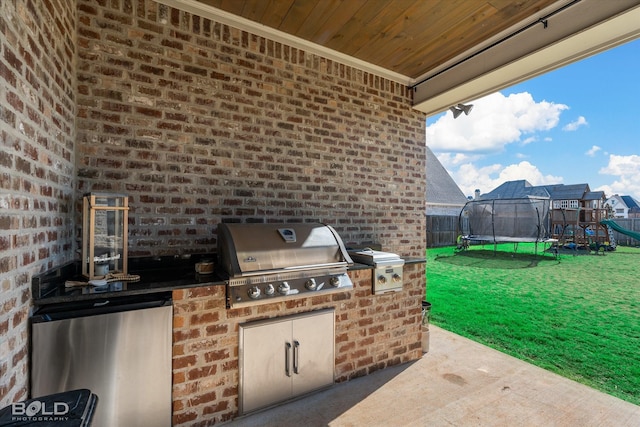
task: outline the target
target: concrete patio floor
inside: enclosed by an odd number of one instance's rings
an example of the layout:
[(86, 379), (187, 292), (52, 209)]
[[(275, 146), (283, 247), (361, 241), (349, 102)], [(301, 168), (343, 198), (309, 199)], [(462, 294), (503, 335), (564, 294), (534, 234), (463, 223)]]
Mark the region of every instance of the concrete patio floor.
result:
[(640, 427), (640, 407), (582, 385), (434, 326), (430, 327), (430, 351), (418, 361), (390, 368), (344, 383), (337, 384), (328, 389), (277, 407), (242, 417), (224, 425), (235, 427), (271, 426), (275, 427), (358, 426), (488, 426), (585, 427), (589, 426)]

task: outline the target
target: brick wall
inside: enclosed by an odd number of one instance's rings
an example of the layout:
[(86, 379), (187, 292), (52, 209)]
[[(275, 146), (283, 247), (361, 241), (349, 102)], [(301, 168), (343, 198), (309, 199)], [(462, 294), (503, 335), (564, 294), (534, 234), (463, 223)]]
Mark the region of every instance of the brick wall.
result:
[(76, 13), (73, 3), (66, 0), (2, 0), (0, 6), (0, 408), (28, 396), (28, 313), (31, 303), (30, 286), (31, 276), (73, 259), (72, 204), (74, 182), (75, 98), (75, 37)]
[(238, 325), (244, 322), (331, 307), (335, 307), (336, 327), (336, 381), (340, 382), (371, 373), (379, 369), (417, 359), (422, 356), (421, 343), (421, 302), (424, 297), (425, 264), (404, 266), (405, 285), (403, 291), (380, 295), (371, 295), (371, 269), (349, 272), (355, 288), (349, 291), (264, 305), (225, 310), (225, 290), (223, 286), (197, 288), (174, 291), (173, 400), (173, 424), (186, 426), (211, 425), (237, 417), (239, 368), (238, 355)]
[(112, 191), (130, 194), (130, 255), (146, 255), (209, 252), (215, 248), (215, 228), (222, 221), (323, 221), (335, 226), (347, 243), (379, 242), (384, 248), (405, 255), (424, 255), (424, 114), (412, 110), (409, 88), (339, 63), (146, 0), (95, 1), (91, 0), (12, 0), (0, 2), (0, 280), (0, 405), (28, 397), (28, 311), (31, 304), (30, 277), (74, 259), (80, 232), (79, 195), (86, 191)]
[(78, 1), (78, 164), (79, 190), (123, 192), (130, 195), (130, 252), (131, 256), (207, 252), (215, 249), (215, 226), (222, 221), (296, 221), (302, 218), (333, 224), (346, 242), (377, 242), (404, 255), (424, 256), (424, 170), (425, 164), (424, 115), (411, 109), (411, 89), (371, 74), (148, 0), (113, 2)]

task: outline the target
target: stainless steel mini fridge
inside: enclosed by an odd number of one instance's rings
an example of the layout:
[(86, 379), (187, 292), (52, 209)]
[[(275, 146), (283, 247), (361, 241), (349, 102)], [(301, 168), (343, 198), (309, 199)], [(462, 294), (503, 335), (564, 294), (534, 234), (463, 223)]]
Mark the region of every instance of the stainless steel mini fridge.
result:
[(172, 379), (171, 375), (172, 309), (171, 299), (168, 295), (164, 298), (152, 297), (132, 299), (108, 299), (48, 307), (37, 312), (32, 318), (32, 398), (80, 388), (88, 389), (99, 398), (93, 419), (92, 427), (134, 426), (171, 426), (171, 397)]

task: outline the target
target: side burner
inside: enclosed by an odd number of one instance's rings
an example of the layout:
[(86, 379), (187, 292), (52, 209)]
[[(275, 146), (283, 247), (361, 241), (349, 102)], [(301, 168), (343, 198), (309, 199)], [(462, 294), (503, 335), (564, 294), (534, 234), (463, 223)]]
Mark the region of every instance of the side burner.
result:
[(368, 248), (362, 250), (349, 253), (354, 261), (367, 265), (374, 266), (372, 282), (372, 292), (375, 294), (390, 292), (401, 291), (403, 286), (403, 272), (404, 260), (400, 258), (397, 254), (373, 250)]

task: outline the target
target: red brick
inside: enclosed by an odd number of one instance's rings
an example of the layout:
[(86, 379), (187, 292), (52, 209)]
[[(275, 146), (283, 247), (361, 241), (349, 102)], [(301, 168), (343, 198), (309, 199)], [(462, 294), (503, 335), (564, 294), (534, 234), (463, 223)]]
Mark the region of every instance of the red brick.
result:
[(175, 329), (179, 329), (184, 327), (185, 325), (185, 318), (182, 316), (174, 316), (173, 319), (173, 328)]
[(198, 416), (197, 412), (193, 411), (187, 411), (189, 412), (175, 413), (173, 415), (173, 425), (177, 426), (178, 425), (186, 423), (192, 421), (197, 420)]
[(205, 332), (206, 336), (227, 334), (225, 333), (227, 333), (229, 329), (227, 325), (225, 324), (218, 324), (214, 325), (210, 325), (205, 327)]
[(207, 313), (195, 314), (190, 317), (190, 323), (192, 326), (206, 324), (210, 324), (219, 320), (219, 312), (205, 312)]
[(184, 372), (173, 372), (172, 378), (173, 384), (177, 384), (184, 383), (186, 380), (186, 376)]
[(200, 330), (198, 329), (190, 329), (188, 330), (174, 330), (173, 335), (173, 339), (174, 343), (201, 337), (200, 336)]
[(204, 358), (207, 363), (218, 361), (221, 361), (226, 359), (230, 356), (229, 355), (228, 351), (224, 350), (215, 350), (217, 351), (212, 351), (204, 353)]
[(187, 379), (192, 380), (209, 377), (210, 376), (215, 375), (217, 371), (217, 367), (214, 365), (210, 366), (192, 369), (187, 372)]
[(192, 366), (196, 364), (197, 359), (195, 355), (187, 355), (185, 356), (177, 357), (173, 359), (172, 365), (174, 370), (184, 368), (190, 366)]
[(201, 297), (216, 295), (216, 288), (214, 287), (200, 287), (198, 288), (192, 288), (187, 290), (187, 298), (191, 299)]
[(219, 401), (217, 404), (204, 407), (203, 412), (204, 415), (218, 414), (219, 413), (226, 410), (229, 406), (229, 405), (228, 401)]

